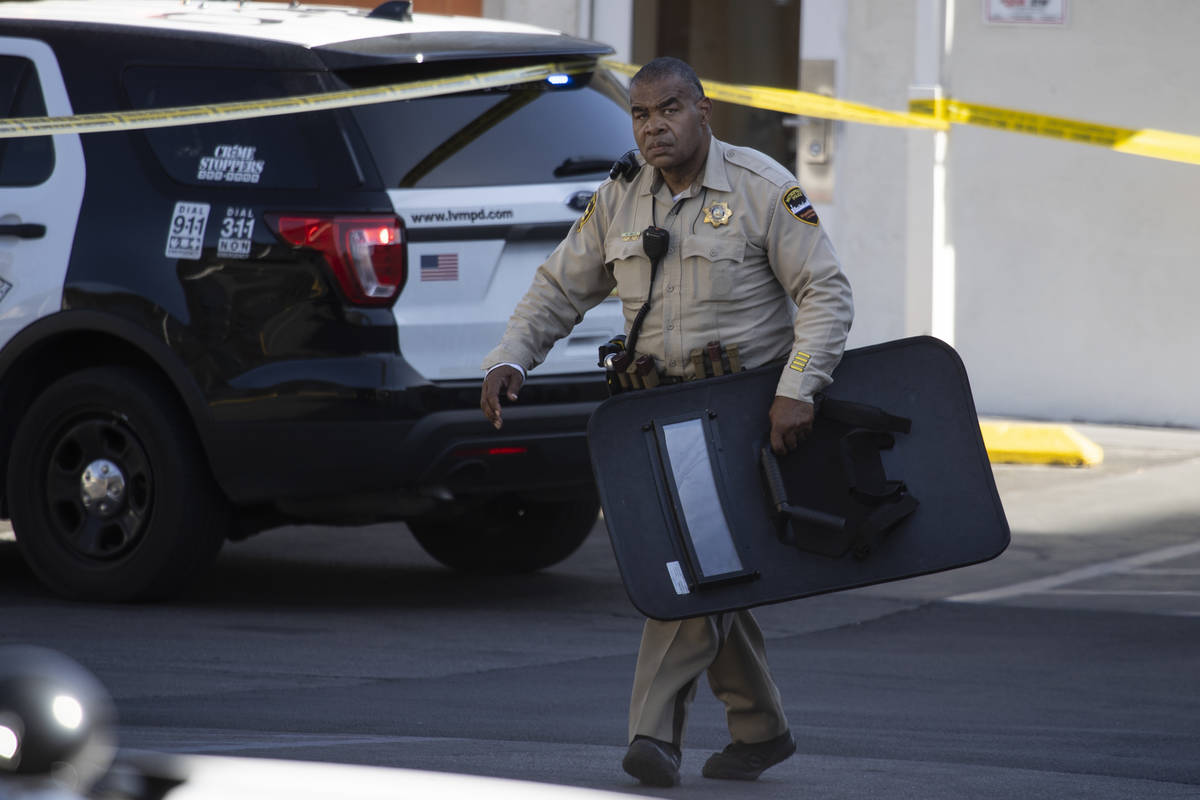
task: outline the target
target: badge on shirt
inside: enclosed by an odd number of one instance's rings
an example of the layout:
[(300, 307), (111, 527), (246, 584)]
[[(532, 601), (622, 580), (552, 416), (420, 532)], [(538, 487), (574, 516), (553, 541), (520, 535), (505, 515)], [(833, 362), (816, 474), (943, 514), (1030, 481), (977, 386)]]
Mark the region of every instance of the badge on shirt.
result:
[(581, 231), (583, 227), (587, 222), (589, 220), (595, 209), (596, 203), (596, 195), (594, 192), (578, 224), (577, 231)]
[(724, 224), (728, 224), (732, 214), (726, 202), (716, 202), (707, 208), (703, 208), (705, 216), (703, 221), (717, 227)]
[(800, 221), (810, 225), (818, 225), (819, 221), (816, 213), (808, 199), (798, 186), (790, 189), (783, 195), (782, 202), (788, 210), (791, 215)]

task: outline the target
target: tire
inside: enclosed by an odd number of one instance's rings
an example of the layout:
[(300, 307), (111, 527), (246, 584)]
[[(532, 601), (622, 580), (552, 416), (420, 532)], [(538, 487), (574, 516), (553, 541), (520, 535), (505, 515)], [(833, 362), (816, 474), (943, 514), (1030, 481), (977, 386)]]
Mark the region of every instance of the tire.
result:
[(585, 497), (560, 501), (526, 502), (514, 497), (500, 498), (450, 517), (411, 519), (408, 526), (423, 549), (431, 556), (448, 567), (476, 574), (502, 575), (532, 572), (559, 563), (578, 549), (593, 528), (599, 512), (599, 499), (593, 493)]
[(52, 590), (71, 599), (122, 601), (162, 598), (178, 592), (210, 565), (224, 540), (231, 520), (228, 503), (214, 481), (193, 428), (174, 394), (147, 372), (125, 367), (88, 368), (60, 379), (38, 396), (20, 423), (9, 457), (7, 489), (11, 519), (19, 548), (33, 572)]

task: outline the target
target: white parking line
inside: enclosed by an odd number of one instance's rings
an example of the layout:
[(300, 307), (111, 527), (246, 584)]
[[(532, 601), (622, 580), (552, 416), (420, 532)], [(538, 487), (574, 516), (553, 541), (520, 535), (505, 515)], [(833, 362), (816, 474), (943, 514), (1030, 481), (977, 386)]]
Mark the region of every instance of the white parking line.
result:
[(1200, 569), (1155, 568), (1142, 568), (1129, 570), (1128, 574), (1139, 575), (1166, 576), (1200, 576)]
[(1177, 596), (1200, 597), (1200, 591), (1180, 590), (1094, 590), (1072, 589), (1055, 589), (1045, 593), (1056, 595), (1082, 595), (1105, 596)]
[(268, 733), (205, 729), (121, 728), (122, 745), (134, 749), (149, 748), (161, 752), (202, 754), (207, 753), (229, 753), (259, 750), (278, 750), (300, 748), (323, 748), (386, 744), (407, 744), (456, 742), (465, 743), (475, 740), (455, 737), (391, 736), (374, 736), (322, 734)]
[(1043, 593), (1077, 582), (1118, 573), (1125, 573), (1137, 568), (1200, 553), (1200, 541), (1196, 541), (1072, 570), (1058, 574), (995, 589), (958, 595), (946, 599), (951, 602), (983, 603), (1025, 595)]

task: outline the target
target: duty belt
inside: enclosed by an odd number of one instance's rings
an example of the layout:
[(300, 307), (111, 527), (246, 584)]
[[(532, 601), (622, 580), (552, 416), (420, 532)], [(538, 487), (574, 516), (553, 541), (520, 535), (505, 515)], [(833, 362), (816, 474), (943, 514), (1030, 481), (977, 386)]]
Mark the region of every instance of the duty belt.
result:
[(625, 337), (617, 336), (599, 348), (599, 365), (606, 369), (606, 375), (611, 395), (626, 391), (644, 389), (735, 373), (743, 370), (737, 344), (723, 345), (718, 341), (711, 341), (703, 348), (694, 350), (688, 355), (695, 374), (691, 378), (675, 375), (667, 375), (659, 371), (653, 358), (645, 354), (633, 359), (625, 348)]

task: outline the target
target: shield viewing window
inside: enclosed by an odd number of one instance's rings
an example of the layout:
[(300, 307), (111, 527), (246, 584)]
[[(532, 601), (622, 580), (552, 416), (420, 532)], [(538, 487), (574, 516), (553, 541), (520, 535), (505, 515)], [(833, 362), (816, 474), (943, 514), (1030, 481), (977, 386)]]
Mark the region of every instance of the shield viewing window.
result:
[(725, 491), (714, 420), (706, 415), (655, 422), (649, 429), (653, 438), (649, 443), (651, 455), (658, 467), (656, 471), (665, 519), (673, 526), (684, 551), (690, 583), (694, 586), (752, 577), (757, 573), (745, 567), (725, 511)]

